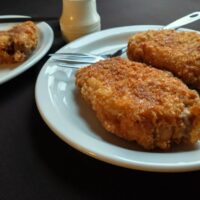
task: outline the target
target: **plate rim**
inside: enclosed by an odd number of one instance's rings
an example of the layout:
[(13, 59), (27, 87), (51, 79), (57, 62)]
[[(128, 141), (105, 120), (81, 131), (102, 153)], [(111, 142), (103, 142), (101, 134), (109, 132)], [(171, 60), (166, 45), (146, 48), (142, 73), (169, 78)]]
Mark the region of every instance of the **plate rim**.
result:
[[(99, 154), (100, 153), (90, 149), (89, 149), (77, 142), (73, 141), (68, 137), (64, 137), (63, 133), (54, 126), (53, 125), (43, 110), (40, 103), (38, 92), (40, 88), (39, 87), (39, 83), (41, 80), (40, 76), (41, 77), (44, 70), (48, 67), (48, 63), (50, 59), (48, 59), (42, 68), (37, 78), (35, 89), (35, 96), (36, 104), (38, 108), (38, 110), (44, 121), (49, 127), (53, 132), (55, 134), (63, 141), (77, 150), (89, 156), (102, 161), (115, 165), (126, 168), (145, 171), (158, 172), (181, 172), (199, 170), (200, 168), (200, 160), (197, 162), (182, 163), (171, 164), (161, 163), (157, 164), (149, 162), (134, 162), (122, 161), (121, 159), (117, 159), (117, 157), (110, 157), (109, 155), (105, 155)], [(149, 27), (152, 28), (159, 28), (163, 26), (155, 25), (134, 25), (132, 26), (126, 26), (113, 28), (104, 30), (99, 32), (93, 33), (78, 39), (70, 43), (65, 45), (58, 50), (58, 52), (61, 51), (67, 47), (73, 46), (75, 44), (84, 41), (82, 40), (87, 40), (91, 37), (95, 37), (103, 34), (102, 33), (102, 32), (107, 33), (116, 29), (121, 30), (129, 28), (144, 28), (149, 29)], [(188, 29), (183, 29), (186, 30), (194, 31), (196, 30)], [(99, 141), (100, 143), (103, 141)], [(140, 152), (143, 153), (145, 152)]]
[[(0, 85), (9, 81), (18, 76), (32, 67), (44, 57), (51, 47), (53, 43), (54, 37), (54, 33), (51, 27), (48, 23), (44, 22), (41, 22), (37, 23), (37, 26), (43, 35), (44, 36), (47, 34), (48, 34), (48, 41), (43, 48), (40, 54), (39, 54), (33, 58), (29, 58), (22, 63), (18, 66), (17, 66), (5, 75), (0, 78)], [(0, 18), (10, 17), (8, 18), (18, 17), (22, 18), (26, 17), (30, 17), (31, 16), (23, 15), (0, 15)], [(5, 24), (18, 24), (16, 23), (2, 23)], [(40, 49), (40, 47), (36, 52), (37, 55), (37, 53)], [(46, 33), (44, 31), (44, 30), (48, 32)], [(31, 21), (31, 18), (30, 19)]]

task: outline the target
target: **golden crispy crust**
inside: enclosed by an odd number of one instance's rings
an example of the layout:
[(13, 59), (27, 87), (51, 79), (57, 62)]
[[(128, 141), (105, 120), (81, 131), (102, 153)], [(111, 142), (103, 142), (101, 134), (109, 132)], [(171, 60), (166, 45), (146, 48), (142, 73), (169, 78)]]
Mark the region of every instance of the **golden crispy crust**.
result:
[(0, 31), (0, 64), (7, 64), (16, 63), (24, 61), (27, 57), (37, 45), (38, 41), (38, 31), (37, 27), (33, 22), (29, 21), (26, 22), (22, 23), (21, 23), (15, 26), (11, 29), (7, 31)]
[(160, 31), (152, 30), (144, 32), (133, 35), (130, 39), (128, 43), (128, 47), (127, 54), (129, 59), (135, 61), (143, 62), (151, 65), (154, 67), (170, 71), (176, 76), (180, 78), (187, 84), (191, 85), (196, 88), (200, 90), (200, 34), (193, 32), (178, 32), (174, 30), (158, 30)]
[(170, 148), (172, 143), (183, 143), (194, 144), (200, 137), (200, 99), (197, 93), (193, 90), (188, 89), (188, 87), (178, 79), (174, 77), (170, 73), (159, 70), (140, 63), (134, 62), (119, 58), (113, 58), (108, 60), (99, 62), (90, 66), (78, 70), (76, 74), (76, 83), (79, 88), (82, 95), (85, 100), (90, 103), (98, 118), (101, 122), (105, 129), (114, 134), (127, 140), (135, 141), (146, 149), (150, 149), (159, 148), (164, 150)]

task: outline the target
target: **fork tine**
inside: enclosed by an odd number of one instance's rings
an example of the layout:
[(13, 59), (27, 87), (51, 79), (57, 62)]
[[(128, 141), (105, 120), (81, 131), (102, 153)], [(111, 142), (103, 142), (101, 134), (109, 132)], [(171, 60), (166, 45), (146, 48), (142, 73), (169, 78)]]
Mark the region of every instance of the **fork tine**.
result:
[(83, 58), (85, 59), (81, 58), (82, 59), (75, 57), (68, 57), (70, 58), (65, 57), (61, 57), (57, 58), (59, 57), (56, 58), (52, 57), (53, 60), (57, 61), (61, 61), (67, 63), (72, 63), (70, 64), (75, 63), (89, 63), (87, 64), (91, 63), (91, 64), (96, 62), (100, 60), (99, 59), (93, 58)]
[(77, 69), (81, 68), (81, 66), (73, 65), (68, 65), (65, 63), (56, 63), (57, 66), (66, 68), (70, 68)]
[(97, 58), (98, 56), (98, 58), (102, 56), (93, 54), (81, 53), (55, 53), (53, 54), (49, 54), (49, 56), (54, 57), (71, 57), (86, 58)]
[(101, 60), (103, 60), (105, 59), (101, 56), (94, 55), (88, 54), (76, 53), (78, 54), (74, 53), (54, 53), (56, 54), (51, 54), (49, 55), (53, 58), (52, 59), (59, 61), (71, 62), (82, 63), (94, 63)]

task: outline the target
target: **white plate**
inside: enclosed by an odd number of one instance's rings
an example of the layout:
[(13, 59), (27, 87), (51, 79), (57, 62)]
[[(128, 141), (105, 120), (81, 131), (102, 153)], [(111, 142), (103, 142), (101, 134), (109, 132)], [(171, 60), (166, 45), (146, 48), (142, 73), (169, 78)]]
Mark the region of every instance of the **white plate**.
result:
[[(4, 83), (4, 82), (8, 81), (13, 78), (22, 73), (31, 67), (43, 57), (47, 52), (50, 48), (52, 44), (54, 36), (53, 32), (51, 28), (48, 24), (44, 22), (41, 22), (37, 24), (37, 26), (39, 29), (39, 40), (38, 44), (36, 48), (28, 58), (27, 60), (20, 64), (16, 67), (10, 68), (4, 67), (6, 68), (0, 67), (0, 84)], [(4, 30), (8, 29), (17, 23), (1, 23), (0, 26), (0, 30)], [(26, 16), (10, 15), (3, 15), (5, 16), (0, 16), (0, 18), (8, 17), (12, 18), (13, 17), (24, 17)]]
[[(111, 134), (106, 132), (101, 126), (94, 113), (81, 98), (75, 87), (74, 70), (65, 68), (58, 67), (50, 58), (40, 72), (37, 80), (35, 93), (37, 105), (41, 115), (47, 124), (60, 138), (73, 147), (88, 155), (103, 161), (116, 165), (133, 169), (164, 172), (177, 172), (195, 170), (200, 170), (200, 144), (198, 144), (192, 148), (180, 147), (169, 152), (148, 152), (141, 149), (134, 144), (122, 140)], [(160, 28), (160, 26), (130, 26), (128, 27), (122, 27), (106, 30), (89, 35), (75, 41), (63, 47), (59, 52), (78, 52), (103, 53), (116, 50), (122, 46), (126, 45), (128, 39), (133, 33), (153, 28)]]

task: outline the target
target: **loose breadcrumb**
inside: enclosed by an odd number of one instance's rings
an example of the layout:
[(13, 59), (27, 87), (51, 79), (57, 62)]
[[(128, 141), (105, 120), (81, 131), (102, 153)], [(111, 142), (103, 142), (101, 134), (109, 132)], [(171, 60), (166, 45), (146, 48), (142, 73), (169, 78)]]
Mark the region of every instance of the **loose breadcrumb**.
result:
[(172, 72), (176, 76), (182, 79), (185, 83), (190, 85), (200, 90), (200, 34), (193, 32), (180, 32), (173, 30), (151, 30), (145, 32), (137, 33), (131, 37), (128, 43), (128, 47), (127, 54), (129, 59), (135, 61), (143, 62), (157, 68), (167, 70)]
[(196, 91), (189, 89), (183, 82), (176, 78), (170, 73), (159, 70), (140, 63), (130, 61), (120, 58), (113, 58), (108, 60), (102, 61), (84, 68), (79, 69), (76, 74), (76, 84), (80, 90), (81, 94), (86, 101), (90, 103), (98, 118), (106, 130), (120, 137), (130, 141), (135, 141), (146, 149), (152, 149), (159, 148), (163, 150), (169, 149), (173, 143), (178, 143), (195, 144), (200, 137), (200, 98)]

